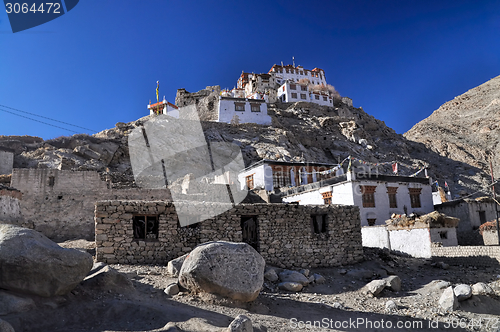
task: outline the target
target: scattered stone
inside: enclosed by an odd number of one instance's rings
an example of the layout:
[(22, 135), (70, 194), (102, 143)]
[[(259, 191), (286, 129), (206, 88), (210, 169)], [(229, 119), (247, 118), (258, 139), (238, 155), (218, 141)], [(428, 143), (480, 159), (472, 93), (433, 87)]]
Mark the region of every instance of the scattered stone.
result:
[(387, 312), (393, 312), (397, 311), (398, 308), (396, 304), (393, 300), (388, 300), (385, 305), (385, 308)]
[(0, 267), (0, 288), (47, 297), (67, 294), (77, 286), (85, 277), (91, 269), (93, 264), (93, 259), (90, 254), (78, 250), (62, 248), (42, 234), (36, 231), (9, 224), (1, 224), (0, 229)]
[(434, 280), (428, 285), (431, 285), (431, 288), (437, 290), (443, 289), (448, 287), (452, 284), (450, 282), (441, 280)]
[(440, 268), (446, 270), (449, 268), (449, 264), (445, 263), (441, 261), (439, 263), (438, 261), (435, 265), (435, 267)]
[(344, 307), (341, 303), (337, 302), (333, 302), (335, 303), (332, 303), (331, 307), (335, 309), (339, 309), (343, 310), (344, 308)]
[(348, 272), (347, 271), (346, 269), (341, 269), (337, 272), (339, 272), (339, 274), (344, 275)]
[(245, 243), (236, 243), (221, 241), (203, 243), (197, 247), (186, 257), (179, 274), (179, 281), (180, 285), (194, 292), (199, 292), (212, 293), (231, 298), (231, 299), (246, 302), (252, 301), (256, 299), (263, 285), (264, 277), (265, 262), (261, 255), (253, 248), (249, 245)]
[(442, 294), (439, 300), (439, 306), (446, 312), (450, 312), (458, 308), (458, 301), (456, 297), (452, 286), (448, 286)]
[(227, 332), (253, 332), (253, 327), (250, 318), (244, 315), (238, 315), (230, 324), (228, 328), (227, 327)]
[(458, 284), (454, 289), (454, 293), (457, 298), (458, 301), (462, 301), (467, 299), (471, 297), (472, 295), (472, 290), (470, 286), (465, 284)]
[(472, 294), (475, 295), (493, 295), (494, 293), (493, 289), (487, 284), (486, 284), (482, 282), (478, 282), (472, 286)]
[(164, 291), (167, 295), (172, 295), (170, 296), (176, 295), (180, 292), (179, 287), (177, 283), (171, 283), (173, 284), (169, 284)]
[(315, 278), (314, 275), (312, 275), (308, 277), (308, 281), (310, 285), (311, 284), (315, 282)]
[(386, 282), (386, 287), (392, 290), (392, 291), (399, 292), (401, 289), (401, 280), (398, 276), (394, 275), (387, 277), (384, 279)]
[(298, 292), (302, 290), (303, 286), (301, 283), (296, 282), (292, 282), (286, 281), (288, 282), (282, 282), (278, 284), (278, 288), (283, 290), (295, 292)]
[(305, 277), (309, 277), (310, 271), (309, 269), (304, 269), (300, 270), (300, 274), (301, 272)]
[(15, 332), (15, 331), (11, 324), (4, 320), (0, 319), (0, 332)]
[(172, 260), (168, 262), (167, 267), (167, 272), (171, 277), (175, 277), (175, 278), (179, 276), (179, 272), (181, 269), (182, 265), (184, 262), (188, 254), (186, 254), (184, 255), (179, 257)]
[(110, 291), (115, 292), (121, 294), (133, 292), (135, 288), (132, 283), (127, 276), (121, 273), (109, 266), (106, 266), (94, 273), (87, 276), (81, 284), (85, 288), (91, 288), (95, 290), (102, 291)]
[(279, 277), (282, 282), (290, 282), (299, 283), (303, 286), (307, 286), (309, 283), (309, 281), (303, 274), (296, 271), (289, 270), (285, 270), (279, 274)]
[(267, 280), (273, 282), (278, 281), (279, 278), (278, 275), (274, 269), (270, 269), (265, 272), (264, 277)]
[(346, 275), (354, 279), (363, 280), (363, 279), (368, 280), (372, 278), (373, 276), (373, 272), (369, 270), (365, 269), (355, 269), (348, 271)]
[(368, 292), (375, 296), (376, 296), (382, 292), (386, 285), (386, 281), (384, 280), (373, 280), (365, 286), (367, 288)]
[(326, 278), (319, 274), (313, 274), (315, 283), (320, 284), (324, 284), (326, 282)]

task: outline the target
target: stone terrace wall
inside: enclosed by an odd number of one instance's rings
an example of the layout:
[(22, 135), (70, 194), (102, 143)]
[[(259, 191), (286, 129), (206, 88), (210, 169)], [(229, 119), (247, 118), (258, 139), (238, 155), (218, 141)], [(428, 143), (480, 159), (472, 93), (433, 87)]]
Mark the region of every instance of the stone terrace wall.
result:
[[(259, 251), (268, 264), (289, 268), (298, 267), (324, 267), (355, 263), (363, 259), (363, 252), (361, 242), (361, 233), (358, 206), (308, 206), (277, 204), (244, 204), (233, 207), (228, 204), (227, 211), (213, 218), (202, 221), (195, 226), (185, 227), (179, 226), (176, 212), (188, 208), (196, 210), (201, 215), (210, 213), (212, 203), (183, 203), (177, 202), (175, 207), (171, 202), (159, 201), (102, 201), (97, 203), (95, 208), (96, 260), (110, 263), (154, 263), (165, 264), (170, 260), (189, 252), (197, 245), (209, 241), (222, 240), (236, 242), (242, 242), (241, 216), (257, 216)], [(138, 240), (133, 238), (133, 217), (136, 214), (158, 215), (159, 221), (158, 240)], [(311, 214), (327, 214), (327, 225), (325, 233), (315, 234), (312, 227)]]
[(500, 246), (467, 246), (445, 247), (437, 247), (435, 246), (431, 248), (432, 259), (436, 261), (443, 261), (449, 264), (454, 265), (490, 266), (497, 266), (500, 262)]
[(126, 199), (171, 200), (170, 192), (165, 189), (108, 189), (107, 183), (102, 181), (98, 173), (94, 171), (80, 171), (45, 169), (13, 169), (11, 185), (22, 192), (23, 198), (20, 203), (21, 213), (24, 218), (23, 226), (37, 230), (55, 241), (63, 241), (76, 238), (84, 238), (88, 240), (94, 240), (94, 211), (96, 202), (105, 199)]

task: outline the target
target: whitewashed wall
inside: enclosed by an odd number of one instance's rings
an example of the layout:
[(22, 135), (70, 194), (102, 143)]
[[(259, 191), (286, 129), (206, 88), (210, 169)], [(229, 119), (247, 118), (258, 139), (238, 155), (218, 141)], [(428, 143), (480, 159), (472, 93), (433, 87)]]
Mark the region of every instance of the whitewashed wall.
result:
[(431, 258), (431, 244), (430, 233), (428, 228), (418, 228), (420, 229), (402, 230), (391, 230), (389, 233), (390, 244), (393, 251), (397, 251), (411, 255), (412, 257), (423, 258)]
[(266, 181), (265, 172), (265, 165), (263, 164), (258, 166), (257, 166), (239, 173), (238, 178), (238, 180), (240, 184), (240, 189), (242, 190), (246, 189), (246, 177), (253, 174), (254, 186), (255, 189), (264, 189), (266, 188), (266, 184), (265, 179)]
[(391, 249), (389, 238), (389, 233), (386, 226), (373, 226), (369, 227), (361, 227), (362, 239), (362, 243), (363, 247), (386, 248)]
[[(254, 123), (264, 125), (270, 125), (272, 121), (271, 117), (267, 114), (267, 104), (261, 100), (253, 100), (249, 99), (245, 100), (237, 100), (230, 98), (219, 97), (218, 114), (218, 122), (231, 123), (232, 119), (237, 115), (240, 123)], [(235, 102), (245, 102), (245, 111), (235, 111)], [(251, 112), (251, 103), (255, 103), (260, 104), (260, 112)]]
[[(431, 228), (430, 230), (431, 242), (441, 242), (443, 246), (457, 246), (458, 242), (456, 228)], [(442, 232), (446, 232), (446, 237), (445, 239), (441, 238), (440, 232), (441, 234)]]
[(322, 205), (325, 203), (321, 194), (318, 188), (318, 190), (315, 190), (295, 195), (288, 196), (284, 198), (283, 197), (283, 202), (289, 203), (291, 202), (295, 202), (299, 201), (299, 205)]

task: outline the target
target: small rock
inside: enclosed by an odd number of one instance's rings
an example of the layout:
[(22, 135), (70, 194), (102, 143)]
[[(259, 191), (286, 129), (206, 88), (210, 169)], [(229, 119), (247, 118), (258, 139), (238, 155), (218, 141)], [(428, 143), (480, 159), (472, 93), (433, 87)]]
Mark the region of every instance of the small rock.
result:
[(393, 300), (386, 301), (385, 308), (387, 312), (392, 312), (397, 311), (398, 308), (396, 304)]
[(309, 285), (310, 284), (315, 282), (315, 279), (314, 275), (312, 275), (309, 277), (308, 278)]
[(440, 280), (435, 280), (430, 283), (432, 289), (438, 290), (446, 288), (450, 286), (451, 284), (451, 283), (446, 281)]
[(309, 283), (309, 281), (303, 274), (296, 271), (286, 270), (285, 270), (279, 274), (279, 277), (282, 282), (290, 282), (299, 283), (303, 286), (307, 286)]
[(295, 292), (297, 292), (301, 291), (303, 287), (301, 283), (293, 282), (283, 282), (279, 284), (278, 283), (278, 288), (284, 290)]
[(384, 280), (373, 280), (365, 286), (370, 293), (375, 296), (381, 293), (383, 289), (384, 289), (386, 285), (386, 281)]
[(164, 291), (167, 294), (173, 296), (173, 295), (177, 295), (179, 292), (180, 291), (177, 283), (171, 283), (173, 284), (169, 284)]
[(472, 286), (472, 294), (475, 295), (493, 295), (494, 293), (493, 289), (488, 285), (484, 283), (480, 282), (478, 282)]
[(175, 278), (179, 276), (179, 272), (181, 269), (182, 265), (184, 262), (188, 254), (186, 254), (184, 255), (179, 257), (172, 260), (168, 262), (167, 267), (167, 272), (171, 277), (175, 277)]
[(0, 332), (15, 332), (15, 331), (11, 324), (4, 320), (0, 319)]
[(309, 269), (304, 269), (300, 270), (300, 274), (301, 272), (305, 277), (309, 277), (310, 271)]
[(392, 291), (399, 292), (401, 289), (401, 280), (398, 276), (394, 275), (387, 277), (384, 279), (386, 283), (386, 287), (392, 290)]
[(250, 318), (244, 315), (238, 315), (231, 323), (229, 326), (226, 331), (229, 332), (253, 332), (253, 327)]
[(344, 275), (348, 272), (347, 271), (346, 269), (341, 269), (337, 272), (339, 272), (339, 274)]
[(465, 284), (458, 284), (454, 289), (454, 293), (457, 298), (458, 301), (462, 301), (467, 299), (471, 297), (472, 295), (472, 290), (470, 286)]
[(443, 310), (447, 312), (455, 310), (458, 306), (458, 301), (453, 290), (453, 286), (449, 286), (451, 287), (446, 288), (439, 300), (439, 305)]
[(344, 309), (344, 307), (341, 303), (337, 302), (333, 302), (335, 303), (332, 303), (331, 307), (335, 309)]
[(437, 262), (435, 266), (439, 268), (447, 270), (449, 267), (449, 265), (441, 261), (439, 262)]
[(265, 272), (264, 277), (265, 279), (270, 281), (273, 282), (277, 281), (279, 278), (275, 270), (273, 269), (269, 269), (269, 270)]
[(323, 275), (318, 274), (314, 274), (313, 277), (314, 277), (314, 281), (318, 284), (324, 284), (326, 281), (325, 277), (321, 276)]

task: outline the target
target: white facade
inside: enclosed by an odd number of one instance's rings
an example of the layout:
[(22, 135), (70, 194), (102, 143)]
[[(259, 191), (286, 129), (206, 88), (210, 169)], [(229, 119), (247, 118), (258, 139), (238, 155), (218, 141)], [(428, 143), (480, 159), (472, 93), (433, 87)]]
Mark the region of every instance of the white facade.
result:
[(230, 123), (234, 122), (241, 123), (254, 123), (264, 125), (270, 125), (272, 121), (271, 117), (267, 114), (267, 105), (264, 99), (249, 99), (226, 97), (220, 96), (218, 106), (218, 122)]
[(283, 84), (286, 80), (297, 82), (301, 79), (308, 79), (312, 85), (326, 85), (326, 78), (325, 74), (323, 70), (318, 68), (314, 68), (313, 70), (309, 70), (305, 69), (301, 66), (294, 67), (293, 65), (279, 66), (281, 65), (275, 65), (270, 69), (269, 73), (275, 73), (275, 79), (278, 84)]
[(286, 81), (278, 88), (277, 97), (282, 102), (310, 102), (326, 106), (333, 106), (333, 99), (331, 95), (327, 92), (323, 92), (311, 91), (309, 85), (303, 85), (296, 83)]
[(252, 177), (253, 181), (253, 188), (248, 189), (264, 189), (268, 191), (272, 191), (273, 187), (272, 180), (272, 169), (268, 165), (264, 164), (260, 164), (260, 165), (243, 170), (238, 176), (238, 181), (240, 184), (240, 189), (243, 190), (247, 188), (246, 181), (247, 177)]
[[(408, 214), (415, 213), (421, 215), (434, 211), (432, 196), (432, 189), (427, 179), (392, 176), (380, 176), (377, 178), (356, 178), (353, 173), (347, 173), (348, 177), (347, 181), (327, 186), (307, 192), (283, 197), (283, 202), (294, 202), (299, 201), (299, 204), (304, 204), (319, 205), (324, 204), (323, 193), (331, 192), (331, 204), (355, 205), (360, 208), (360, 217), (362, 226), (369, 226), (368, 219), (376, 225), (384, 225), (393, 213), (398, 214)], [(373, 189), (374, 207), (364, 207), (362, 190), (362, 186), (368, 186)], [(410, 193), (411, 189), (419, 190), (420, 208), (417, 203), (412, 207)], [(395, 190), (396, 207), (390, 207), (388, 188)]]
[(152, 104), (151, 104), (147, 106), (150, 111), (150, 115), (157, 114), (162, 114), (171, 116), (176, 118), (180, 118), (179, 117), (178, 107), (163, 99), (164, 100), (158, 103)]

